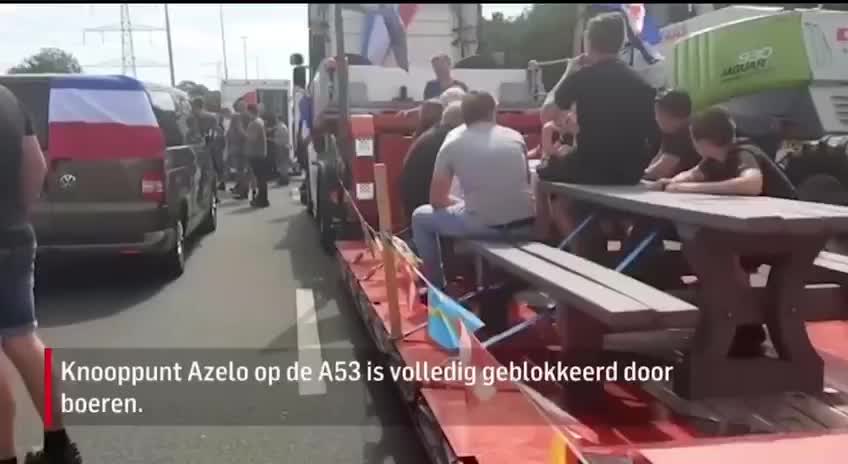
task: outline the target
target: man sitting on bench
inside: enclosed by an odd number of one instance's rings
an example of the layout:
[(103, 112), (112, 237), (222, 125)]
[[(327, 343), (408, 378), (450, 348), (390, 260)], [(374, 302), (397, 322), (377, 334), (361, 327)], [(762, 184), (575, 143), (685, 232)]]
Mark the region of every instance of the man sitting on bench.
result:
[[(735, 125), (729, 114), (720, 108), (712, 108), (697, 116), (691, 123), (691, 135), (696, 149), (702, 158), (697, 166), (670, 179), (659, 179), (657, 187), (672, 192), (757, 196), (762, 195), (783, 198), (795, 198), (795, 189), (777, 165), (757, 146), (745, 139), (736, 139)], [(739, 357), (757, 356), (761, 354), (766, 335), (762, 325), (743, 325), (738, 328), (730, 354)], [(748, 286), (748, 273), (756, 271), (760, 265), (769, 263), (769, 256), (746, 256), (740, 258), (739, 278)]]
[[(425, 275), (433, 285), (445, 287), (439, 243), (439, 236), (486, 238), (496, 237), (507, 231), (529, 234), (534, 220), (533, 202), (526, 146), (522, 135), (516, 131), (499, 125), (495, 122), (496, 102), (487, 92), (470, 92), (462, 99), (461, 108), (465, 126), (460, 126), (449, 133), (437, 156), (430, 188), (430, 204), (421, 206), (414, 211), (412, 221), (414, 243), (423, 262)], [(460, 203), (450, 196), (453, 177), (458, 178), (465, 200)]]

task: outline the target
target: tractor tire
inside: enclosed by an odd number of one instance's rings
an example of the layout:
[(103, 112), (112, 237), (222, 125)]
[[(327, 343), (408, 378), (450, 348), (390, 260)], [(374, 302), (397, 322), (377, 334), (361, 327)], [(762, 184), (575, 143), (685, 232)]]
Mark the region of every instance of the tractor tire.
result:
[(798, 195), (799, 199), (803, 201), (829, 204), (840, 205), (845, 205), (848, 201), (848, 191), (840, 180), (831, 175), (825, 174), (813, 174), (802, 180), (797, 187)]

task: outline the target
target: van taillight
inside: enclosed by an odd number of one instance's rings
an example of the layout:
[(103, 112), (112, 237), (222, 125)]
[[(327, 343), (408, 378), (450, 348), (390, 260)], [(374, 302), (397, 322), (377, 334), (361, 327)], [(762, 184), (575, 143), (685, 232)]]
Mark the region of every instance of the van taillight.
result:
[(141, 182), (141, 189), (143, 198), (147, 201), (159, 203), (164, 203), (165, 197), (165, 189), (164, 174), (160, 171), (151, 171), (144, 175)]

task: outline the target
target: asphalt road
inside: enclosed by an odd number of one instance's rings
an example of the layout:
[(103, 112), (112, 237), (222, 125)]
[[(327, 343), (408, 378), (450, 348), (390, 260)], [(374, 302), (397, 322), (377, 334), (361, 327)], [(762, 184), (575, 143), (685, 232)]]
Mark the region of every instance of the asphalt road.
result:
[[(131, 258), (116, 260), (81, 260), (41, 263), (37, 293), (41, 335), (49, 346), (60, 348), (243, 348), (266, 352), (297, 353), (298, 337), (309, 337), (309, 344), (321, 343), (323, 360), (360, 360), (372, 348), (371, 342), (338, 283), (338, 271), (333, 260), (320, 251), (315, 227), (288, 187), (271, 190), (272, 208), (257, 210), (222, 193), (218, 232), (203, 238), (194, 246), (184, 276), (170, 283), (157, 282), (155, 269)], [(261, 404), (289, 415), (285, 426), (219, 425), (189, 426), (72, 426), (69, 433), (79, 444), (87, 463), (102, 464), (204, 463), (415, 464), (425, 462), (424, 453), (398, 397), (391, 385), (360, 382), (342, 387), (331, 385), (320, 391), (300, 391), (296, 388), (280, 389), (275, 398)], [(21, 386), (17, 381), (18, 405), (17, 442), (21, 451), (40, 443), (40, 423)], [(298, 318), (297, 295), (307, 302), (313, 298), (318, 332), (309, 330), (309, 318)], [(209, 398), (208, 408), (238, 405), (242, 398)]]

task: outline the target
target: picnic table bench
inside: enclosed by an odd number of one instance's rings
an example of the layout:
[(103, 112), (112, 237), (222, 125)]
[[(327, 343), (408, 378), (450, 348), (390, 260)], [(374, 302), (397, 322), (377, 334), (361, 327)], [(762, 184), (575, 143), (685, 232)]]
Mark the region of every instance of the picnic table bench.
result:
[[(773, 198), (678, 194), (651, 191), (641, 186), (625, 187), (582, 186), (556, 183), (542, 183), (543, 189), (595, 207), (674, 224), (681, 241), (683, 254), (698, 279), (698, 305), (702, 314), (686, 361), (675, 373), (675, 390), (687, 397), (724, 396), (792, 391), (819, 392), (823, 385), (823, 363), (812, 346), (806, 333), (803, 316), (798, 311), (806, 282), (816, 260), (829, 238), (848, 229), (848, 208)], [(738, 325), (765, 323), (779, 358), (732, 359), (727, 355)], [(763, 300), (757, 299), (748, 282), (738, 281), (738, 256), (769, 256), (770, 270)]]
[[(682, 252), (698, 283), (694, 302), (678, 298), (594, 261), (591, 256), (581, 257), (541, 243), (470, 241), (473, 251), (489, 263), (537, 286), (557, 301), (560, 331), (564, 351), (602, 349), (603, 334), (677, 327), (696, 327), (691, 347), (674, 373), (674, 392), (689, 399), (796, 391), (811, 393), (821, 392), (824, 380), (823, 362), (810, 343), (804, 324), (807, 315), (798, 311), (814, 264), (834, 274), (848, 269), (848, 261), (820, 253), (831, 236), (848, 231), (848, 208), (763, 197), (737, 197), (656, 192), (640, 186), (626, 187), (587, 186), (542, 182), (543, 191), (565, 196), (609, 217), (636, 217), (654, 222), (660, 227), (675, 226), (682, 245)], [(738, 325), (765, 323), (778, 358), (732, 358), (727, 356)], [(738, 279), (738, 256), (766, 256), (771, 269), (764, 287), (756, 289)], [(848, 319), (848, 310), (844, 309), (814, 316), (816, 320)], [(848, 281), (843, 275), (830, 280)]]

